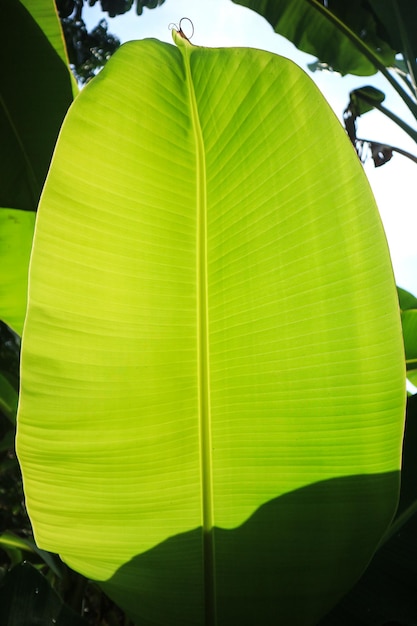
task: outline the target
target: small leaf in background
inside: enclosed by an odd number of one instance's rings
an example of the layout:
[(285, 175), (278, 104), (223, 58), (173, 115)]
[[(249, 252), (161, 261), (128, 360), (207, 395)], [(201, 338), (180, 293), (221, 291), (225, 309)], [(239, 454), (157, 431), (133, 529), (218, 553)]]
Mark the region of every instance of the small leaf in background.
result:
[(0, 372), (0, 415), (3, 414), (9, 421), (14, 423), (16, 419), (17, 408), (18, 404), (18, 393), (5, 376)]
[(410, 309), (417, 309), (417, 297), (408, 291), (402, 288), (397, 287), (397, 291), (399, 300), (400, 307), (402, 311)]
[(31, 562), (42, 563), (48, 566), (53, 573), (59, 578), (62, 576), (62, 564), (58, 558), (54, 555), (38, 548), (32, 538), (23, 538), (10, 531), (7, 531), (0, 534), (0, 548), (7, 552), (16, 550), (20, 553), (27, 553), (32, 555)]
[(350, 101), (349, 106), (356, 117), (360, 116), (374, 109), (376, 105), (381, 104), (385, 99), (385, 95), (382, 91), (371, 86), (366, 86), (354, 90), (350, 92)]
[(379, 107), (385, 98), (385, 94), (381, 91), (371, 86), (365, 86), (350, 92), (350, 98), (349, 103), (344, 112), (343, 117), (346, 130), (349, 137), (356, 150), (361, 161), (364, 163), (369, 155), (372, 157), (375, 167), (379, 167), (390, 161), (393, 155), (394, 147), (375, 141), (366, 140), (358, 138), (356, 132), (357, 118), (366, 113), (374, 109)]
[(401, 318), (406, 361), (407, 373), (407, 378), (413, 385), (417, 386), (417, 298), (409, 292), (401, 288), (397, 287), (397, 291), (398, 295), (401, 312)]
[(404, 342), (407, 366), (410, 369), (417, 369), (417, 309), (409, 309), (401, 312), (401, 316), (403, 331)]
[(19, 386), (19, 375), (20, 353), (20, 336), (9, 327), (4, 322), (0, 320), (0, 373), (6, 377), (13, 388), (18, 392)]
[(414, 370), (407, 370), (407, 378), (416, 388), (417, 386), (417, 369), (412, 369)]
[(27, 299), (28, 270), (34, 230), (36, 214), (32, 211), (0, 208), (0, 319), (11, 327), (17, 333), (21, 335), (26, 311)]

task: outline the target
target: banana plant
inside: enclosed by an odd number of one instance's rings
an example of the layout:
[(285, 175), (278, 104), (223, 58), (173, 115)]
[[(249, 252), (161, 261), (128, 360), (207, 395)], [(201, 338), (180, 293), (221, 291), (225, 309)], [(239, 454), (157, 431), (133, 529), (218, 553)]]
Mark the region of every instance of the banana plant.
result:
[(202, 48), (191, 45), (179, 29), (173, 32), (176, 47), (154, 40), (126, 43), (75, 100), (64, 122), (40, 202), (30, 270), (29, 301), (23, 340), (17, 446), (28, 506), (38, 547), (58, 553), (71, 568), (98, 582), (138, 625), (246, 626), (253, 625), (313, 626), (360, 577), (394, 515), (398, 494), (405, 397), (404, 359), (398, 303), (386, 241), (372, 194), (353, 149), (327, 103), (303, 71), (287, 59), (259, 50)]

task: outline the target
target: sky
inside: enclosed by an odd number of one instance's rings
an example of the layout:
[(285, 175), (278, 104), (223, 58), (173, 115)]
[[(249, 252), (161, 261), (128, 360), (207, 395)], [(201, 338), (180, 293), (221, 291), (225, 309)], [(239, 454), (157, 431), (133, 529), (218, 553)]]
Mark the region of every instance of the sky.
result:
[[(122, 16), (111, 18), (100, 12), (98, 4), (91, 8), (84, 8), (83, 16), (89, 28), (93, 28), (102, 17), (107, 19), (109, 31), (123, 42), (151, 37), (172, 43), (170, 24), (178, 24), (182, 17), (188, 17), (194, 25), (193, 44), (213, 47), (222, 46), (240, 46), (260, 48), (290, 58), (306, 71), (319, 88), (340, 120), (348, 102), (350, 90), (367, 85), (373, 85), (386, 93), (385, 105), (415, 128), (415, 122), (401, 100), (382, 76), (362, 77), (342, 76), (328, 72), (311, 72), (306, 66), (316, 58), (299, 51), (288, 41), (275, 33), (266, 20), (257, 14), (228, 0), (166, 0), (162, 6), (152, 10), (146, 9), (139, 18), (134, 9)], [(415, 182), (417, 175), (417, 164), (399, 155), (395, 155), (389, 163), (376, 169), (371, 159), (365, 164), (365, 170), (375, 196), (388, 241), (396, 282), (400, 286), (417, 295), (417, 198)], [(393, 145), (417, 155), (417, 146), (407, 135), (381, 113), (374, 111), (363, 116), (358, 123), (358, 136)], [(185, 20), (182, 25), (186, 35), (191, 34), (191, 27)]]

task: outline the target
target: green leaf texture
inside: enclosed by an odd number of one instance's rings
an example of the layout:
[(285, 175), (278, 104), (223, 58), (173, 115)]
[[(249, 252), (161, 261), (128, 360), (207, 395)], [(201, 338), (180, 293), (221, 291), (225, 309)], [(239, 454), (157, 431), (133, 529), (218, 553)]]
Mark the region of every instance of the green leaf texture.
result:
[[(371, 75), (376, 72), (375, 66), (371, 61), (357, 46), (351, 36), (356, 35), (368, 48), (370, 53), (386, 66), (394, 65), (395, 52), (387, 41), (380, 24), (376, 22), (374, 14), (364, 0), (352, 0), (348, 3), (336, 2), (323, 3), (319, 0), (232, 0), (237, 3), (255, 11), (267, 19), (276, 32), (290, 40), (296, 47), (305, 52), (317, 56), (319, 61), (323, 62), (342, 74)], [(329, 20), (329, 15), (334, 16), (334, 20)]]
[(25, 211), (13, 209), (0, 208), (0, 320), (3, 320), (18, 333), (21, 334), (26, 311), (27, 299), (28, 271), (30, 255), (35, 224), (35, 213), (31, 211)]
[(124, 45), (78, 97), (65, 120), (41, 202), (31, 265), (29, 304), (23, 339), (21, 400), (18, 421), (18, 453), (23, 471), (27, 503), (39, 547), (59, 553), (70, 566), (95, 580), (141, 625), (314, 625), (360, 575), (392, 517), (396, 506), (405, 395), (404, 362), (398, 304), (387, 246), (375, 204), (355, 153), (321, 94), (300, 69), (287, 60), (259, 50), (197, 48), (175, 34), (178, 48), (151, 39)]
[(401, 317), (403, 337), (406, 362), (407, 377), (412, 384), (416, 385), (417, 379), (417, 298), (409, 292), (401, 288), (397, 287), (398, 294), (401, 313)]

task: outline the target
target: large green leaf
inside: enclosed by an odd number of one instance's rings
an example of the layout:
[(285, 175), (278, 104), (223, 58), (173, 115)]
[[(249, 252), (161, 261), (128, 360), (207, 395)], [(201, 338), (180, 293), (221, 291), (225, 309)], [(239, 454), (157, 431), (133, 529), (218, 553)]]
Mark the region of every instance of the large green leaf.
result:
[(384, 234), (370, 190), (350, 142), (315, 86), (298, 67), (287, 60), (259, 50), (197, 48), (175, 34), (178, 48), (152, 40), (125, 44), (76, 100), (65, 121), (41, 202), (31, 264), (29, 305), (23, 340), (22, 389), (18, 421), (18, 453), (22, 466), (28, 507), (39, 547), (59, 553), (69, 565), (97, 581), (142, 625), (313, 625), (360, 575), (394, 513), (397, 497), (404, 404), (404, 360), (397, 298)]

